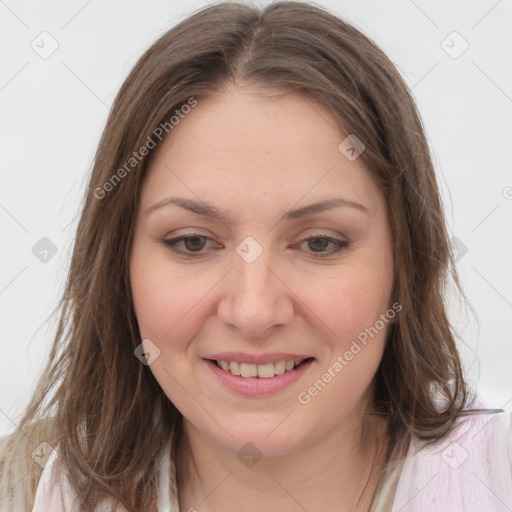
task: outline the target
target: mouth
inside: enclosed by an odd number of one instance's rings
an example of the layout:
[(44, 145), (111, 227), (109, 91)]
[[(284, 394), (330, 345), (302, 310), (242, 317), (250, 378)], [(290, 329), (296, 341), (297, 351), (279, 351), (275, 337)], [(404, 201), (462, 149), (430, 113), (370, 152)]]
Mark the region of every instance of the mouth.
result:
[(208, 359), (211, 363), (215, 364), (218, 368), (227, 373), (238, 377), (247, 378), (269, 379), (287, 373), (296, 371), (297, 369), (310, 362), (315, 358), (309, 356), (308, 358), (296, 360), (281, 360), (264, 364), (242, 363), (235, 361), (229, 361), (212, 359)]

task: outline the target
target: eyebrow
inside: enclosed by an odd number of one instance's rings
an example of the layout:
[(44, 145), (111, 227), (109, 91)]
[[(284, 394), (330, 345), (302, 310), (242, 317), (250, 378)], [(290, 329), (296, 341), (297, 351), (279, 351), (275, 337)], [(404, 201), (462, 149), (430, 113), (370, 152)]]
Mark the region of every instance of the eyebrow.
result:
[[(197, 201), (190, 199), (175, 197), (168, 197), (158, 202), (150, 207), (146, 210), (146, 215), (160, 208), (170, 205), (176, 205), (193, 212), (199, 215), (229, 223), (229, 218), (226, 213), (212, 205), (202, 201)], [(288, 221), (297, 219), (317, 213), (340, 207), (348, 207), (356, 209), (367, 214), (371, 214), (370, 210), (362, 204), (341, 198), (332, 198), (303, 207), (286, 212), (279, 221)]]

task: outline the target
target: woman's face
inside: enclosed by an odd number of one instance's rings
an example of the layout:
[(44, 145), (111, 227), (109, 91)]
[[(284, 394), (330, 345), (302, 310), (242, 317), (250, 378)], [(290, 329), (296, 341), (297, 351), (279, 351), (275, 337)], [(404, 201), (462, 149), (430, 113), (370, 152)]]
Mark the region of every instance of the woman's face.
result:
[[(228, 94), (202, 99), (173, 129), (153, 155), (143, 187), (131, 255), (130, 276), (135, 310), (150, 369), (162, 388), (194, 430), (236, 452), (249, 441), (265, 454), (286, 452), (355, 423), (371, 397), (371, 382), (382, 356), (387, 329), (396, 312), (390, 303), (393, 280), (393, 249), (384, 198), (356, 150), (328, 110), (316, 102), (294, 94), (264, 101), (236, 88)], [(334, 208), (311, 207), (326, 201), (336, 201)], [(292, 361), (305, 361), (294, 369)]]

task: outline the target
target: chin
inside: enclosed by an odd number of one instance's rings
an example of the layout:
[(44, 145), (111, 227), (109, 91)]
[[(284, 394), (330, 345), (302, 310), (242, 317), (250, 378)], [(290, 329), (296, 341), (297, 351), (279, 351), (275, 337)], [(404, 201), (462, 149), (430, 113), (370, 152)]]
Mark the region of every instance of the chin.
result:
[(203, 430), (203, 434), (213, 439), (219, 444), (225, 448), (235, 453), (239, 457), (246, 455), (255, 455), (268, 457), (286, 455), (298, 449), (307, 442), (304, 431), (304, 423), (293, 426), (287, 421), (280, 417), (278, 421), (273, 421), (271, 428), (268, 423), (257, 426), (254, 421), (244, 424), (239, 422), (235, 424), (224, 424), (225, 430), (219, 426), (212, 429)]

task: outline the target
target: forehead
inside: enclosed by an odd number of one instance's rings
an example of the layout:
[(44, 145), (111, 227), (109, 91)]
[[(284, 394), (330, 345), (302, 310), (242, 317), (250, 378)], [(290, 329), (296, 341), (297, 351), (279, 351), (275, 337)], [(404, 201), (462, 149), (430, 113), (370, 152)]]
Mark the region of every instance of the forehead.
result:
[(304, 151), (324, 152), (330, 148), (336, 149), (343, 134), (331, 113), (322, 105), (305, 95), (289, 94), (266, 98), (241, 89), (233, 89), (228, 92), (216, 94), (198, 99), (198, 105), (180, 120), (160, 149), (159, 153), (172, 149), (175, 154), (185, 145), (185, 151), (198, 153), (206, 151), (210, 157), (222, 158), (229, 157), (247, 159), (263, 159), (270, 154), (275, 155), (287, 155), (291, 158)]
[(265, 208), (273, 204), (295, 204), (303, 198), (304, 204), (323, 199), (330, 193), (337, 196), (341, 193), (346, 200), (376, 204), (382, 198), (369, 170), (361, 158), (350, 160), (339, 148), (347, 136), (339, 126), (335, 117), (324, 106), (305, 96), (292, 94), (267, 99), (238, 89), (227, 93), (197, 99), (197, 106), (181, 119), (152, 155), (141, 198), (144, 205), (164, 199), (166, 193), (179, 192), (195, 199), (208, 198), (235, 208)]

